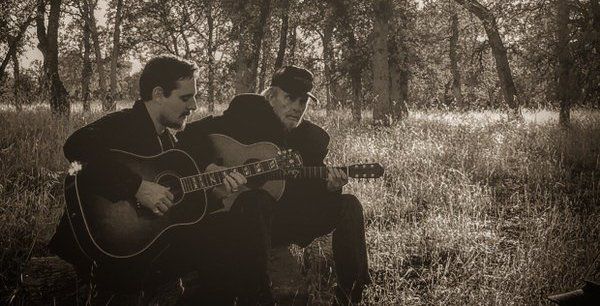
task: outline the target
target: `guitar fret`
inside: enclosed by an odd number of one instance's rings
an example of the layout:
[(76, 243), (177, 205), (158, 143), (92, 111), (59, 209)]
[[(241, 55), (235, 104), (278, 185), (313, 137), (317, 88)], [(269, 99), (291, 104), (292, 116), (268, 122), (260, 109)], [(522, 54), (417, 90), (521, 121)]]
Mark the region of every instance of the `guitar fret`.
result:
[(245, 176), (247, 177), (248, 176), (251, 174), (251, 171), (249, 167), (245, 165), (241, 167), (241, 173)]
[(193, 177), (193, 178), (196, 183), (196, 185), (199, 187), (196, 189), (200, 189), (204, 187), (201, 180), (200, 179), (197, 175)]
[(256, 171), (255, 173), (257, 174), (261, 172), (262, 172), (262, 165), (259, 163), (258, 163), (254, 166), (256, 167)]
[(187, 182), (187, 178), (183, 178), (181, 181), (182, 185), (182, 187), (186, 192), (188, 189)]
[(197, 181), (196, 183), (195, 177), (191, 177), (191, 181), (193, 185), (193, 186), (194, 189), (192, 190), (196, 190), (200, 189), (198, 187)]
[(179, 178), (181, 179), (179, 180), (181, 185), (184, 192), (186, 192), (185, 183), (185, 179), (186, 179), (184, 176), (183, 178)]

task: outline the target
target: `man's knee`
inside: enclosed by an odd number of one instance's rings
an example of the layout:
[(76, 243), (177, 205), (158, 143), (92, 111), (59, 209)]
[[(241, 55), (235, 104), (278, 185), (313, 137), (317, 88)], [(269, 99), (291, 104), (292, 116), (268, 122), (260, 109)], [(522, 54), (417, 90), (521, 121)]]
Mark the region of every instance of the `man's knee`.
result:
[(273, 197), (267, 192), (261, 189), (251, 190), (241, 193), (236, 201), (235, 200), (234, 210), (238, 211), (245, 214), (252, 214), (250, 215), (270, 213), (273, 208), (275, 201)]
[(343, 194), (339, 197), (341, 197), (342, 207), (342, 211), (343, 215), (348, 216), (357, 217), (355, 216), (360, 216), (362, 220), (363, 212), (363, 208), (360, 202), (354, 195), (350, 194)]

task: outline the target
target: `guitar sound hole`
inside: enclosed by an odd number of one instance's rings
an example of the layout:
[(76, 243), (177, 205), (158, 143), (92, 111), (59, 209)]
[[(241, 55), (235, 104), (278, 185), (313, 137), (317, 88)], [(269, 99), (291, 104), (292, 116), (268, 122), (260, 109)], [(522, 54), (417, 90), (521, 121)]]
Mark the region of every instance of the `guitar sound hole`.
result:
[(171, 174), (167, 173), (162, 175), (158, 178), (157, 183), (165, 187), (166, 187), (170, 188), (170, 192), (173, 194), (174, 198), (173, 203), (177, 203), (178, 202), (182, 199), (184, 195), (180, 181), (178, 177), (173, 174)]

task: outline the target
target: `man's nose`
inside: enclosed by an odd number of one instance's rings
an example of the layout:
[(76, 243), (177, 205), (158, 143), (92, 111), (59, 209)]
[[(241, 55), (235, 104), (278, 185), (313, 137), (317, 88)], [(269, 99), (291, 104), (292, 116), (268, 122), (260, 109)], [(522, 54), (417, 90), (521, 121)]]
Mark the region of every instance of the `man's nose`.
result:
[(292, 107), (294, 110), (301, 111), (303, 109), (303, 105), (301, 101), (299, 100), (301, 99), (295, 99), (292, 103)]
[(190, 104), (189, 102), (187, 107), (188, 109), (193, 111), (197, 109), (197, 102), (195, 97), (191, 99), (190, 100)]

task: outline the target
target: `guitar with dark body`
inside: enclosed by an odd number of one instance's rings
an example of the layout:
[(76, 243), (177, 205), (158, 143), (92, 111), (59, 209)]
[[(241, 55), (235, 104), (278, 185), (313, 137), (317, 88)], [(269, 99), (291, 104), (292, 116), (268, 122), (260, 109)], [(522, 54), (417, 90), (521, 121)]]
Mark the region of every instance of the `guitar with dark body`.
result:
[(168, 187), (174, 196), (174, 206), (163, 216), (157, 216), (146, 208), (140, 206), (134, 198), (120, 201), (114, 201), (103, 195), (76, 174), (67, 176), (65, 180), (64, 188), (68, 218), (76, 239), (82, 250), (93, 260), (107, 262), (134, 263), (151, 260), (166, 247), (165, 234), (178, 227), (195, 224), (203, 218), (207, 209), (205, 190), (221, 184), (225, 174), (234, 171), (241, 173), (248, 178), (266, 173), (298, 167), (301, 161), (296, 152), (273, 152), (269, 157), (215, 172), (201, 173), (192, 158), (184, 151), (172, 149), (155, 156), (141, 156), (123, 151), (111, 150), (113, 157), (146, 180)]

